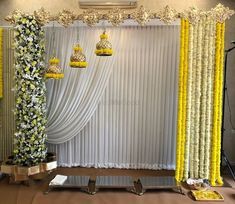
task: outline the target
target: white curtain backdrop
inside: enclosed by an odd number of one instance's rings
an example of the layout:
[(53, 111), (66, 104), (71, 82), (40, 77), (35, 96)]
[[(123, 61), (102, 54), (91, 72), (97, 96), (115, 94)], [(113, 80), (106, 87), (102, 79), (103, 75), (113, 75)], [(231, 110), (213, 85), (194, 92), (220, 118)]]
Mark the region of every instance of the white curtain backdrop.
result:
[[(103, 94), (97, 107), (94, 113), (91, 118), (81, 131), (74, 130), (78, 125), (77, 121), (81, 120), (82, 116), (74, 120), (75, 124), (70, 124), (69, 120), (72, 116), (64, 116), (70, 112), (76, 115), (76, 110), (81, 111), (75, 102), (80, 99), (81, 95), (76, 94), (77, 89), (81, 89), (80, 84), (72, 86), (70, 84), (80, 80), (90, 80), (75, 72), (84, 72), (77, 70), (66, 70), (65, 74), (70, 73), (65, 80), (57, 81), (48, 83), (48, 88), (51, 92), (48, 96), (49, 118), (48, 133), (49, 141), (55, 142), (59, 136), (64, 126), (66, 130), (62, 135), (62, 139), (67, 138), (73, 138), (68, 141), (61, 144), (48, 144), (49, 151), (57, 152), (59, 165), (64, 166), (105, 167), (130, 168), (161, 169), (174, 169), (175, 165), (175, 146), (176, 128), (177, 98), (177, 87), (179, 48), (179, 32), (180, 26), (178, 25), (135, 26), (128, 26), (116, 28), (107, 28), (116, 54), (110, 59), (105, 58), (101, 67), (105, 68), (105, 62), (108, 63), (111, 74)], [(97, 60), (93, 53), (94, 49), (99, 33), (97, 28), (82, 28), (83, 37), (81, 41), (90, 62), (94, 66), (88, 67), (87, 72), (97, 69)], [(68, 59), (70, 55), (70, 46), (66, 45), (67, 49), (63, 50)], [(60, 42), (57, 37), (56, 45), (65, 43), (66, 41)], [(61, 113), (65, 105), (69, 106), (62, 113)], [(59, 117), (69, 118), (65, 121)], [(73, 136), (63, 135), (70, 134), (71, 130)], [(50, 132), (55, 132), (52, 137)], [(46, 37), (49, 38), (48, 32)], [(54, 127), (59, 127), (59, 130)]]
[[(63, 67), (65, 76), (64, 79), (59, 81), (51, 80), (47, 83), (47, 98), (48, 120), (47, 128), (48, 142), (56, 144), (65, 142), (73, 138), (80, 132), (90, 119), (97, 107), (99, 101), (104, 91), (113, 68), (113, 64), (116, 60), (116, 56), (104, 58), (105, 57), (97, 57), (94, 53), (97, 40), (99, 40), (99, 36), (103, 30), (99, 29), (92, 30), (88, 28), (71, 27), (66, 29), (61, 27), (54, 28), (52, 27), (46, 27), (47, 55), (47, 62), (52, 55), (54, 44), (56, 45), (56, 54), (61, 60), (61, 67)], [(88, 62), (88, 69), (78, 69), (68, 67), (70, 58), (73, 51), (73, 47), (77, 42), (79, 32), (79, 38)], [(115, 32), (110, 30), (110, 35), (117, 39), (120, 34), (120, 29), (115, 29)], [(53, 30), (55, 33), (55, 43), (53, 43)], [(112, 44), (116, 47), (118, 47), (116, 41)]]

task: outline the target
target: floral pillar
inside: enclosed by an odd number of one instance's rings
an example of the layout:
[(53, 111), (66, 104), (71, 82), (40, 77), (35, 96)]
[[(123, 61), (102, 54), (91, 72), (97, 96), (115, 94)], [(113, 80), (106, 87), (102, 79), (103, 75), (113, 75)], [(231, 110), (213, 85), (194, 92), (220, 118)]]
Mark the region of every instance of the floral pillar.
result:
[(225, 20), (235, 13), (220, 4), (209, 12), (203, 12), (195, 8), (182, 14), (181, 27), (181, 44), (179, 82), (178, 107), (178, 124), (177, 145), (176, 180), (183, 181), (189, 178), (202, 178), (210, 180), (211, 186), (221, 185), (223, 182), (220, 174), (221, 134), (222, 115), (223, 71)]
[(45, 131), (46, 119), (46, 98), (45, 94), (46, 90), (44, 78), (44, 57), (43, 59), (44, 51), (44, 33), (40, 25), (34, 15), (15, 15), (15, 24), (14, 28), (15, 38), (15, 83), (16, 107), (15, 111), (16, 119), (15, 147), (14, 152), (14, 162), (19, 165), (26, 166), (32, 166), (37, 164), (45, 159), (46, 153), (47, 151), (45, 143), (46, 137)]

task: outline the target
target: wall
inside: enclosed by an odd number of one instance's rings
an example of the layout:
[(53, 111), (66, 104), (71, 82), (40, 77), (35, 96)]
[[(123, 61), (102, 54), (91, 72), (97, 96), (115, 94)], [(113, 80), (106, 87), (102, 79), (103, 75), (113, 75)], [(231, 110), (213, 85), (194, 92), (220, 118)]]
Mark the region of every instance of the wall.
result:
[[(3, 20), (6, 15), (15, 9), (19, 9), (23, 11), (31, 12), (40, 8), (43, 7), (52, 13), (56, 13), (64, 8), (81, 13), (82, 12), (79, 8), (78, 4), (78, 0), (49, 0), (42, 0), (38, 1), (34, 0), (0, 0), (0, 25), (7, 25), (7, 23)], [(201, 9), (205, 10), (216, 6), (220, 2), (224, 5), (230, 7), (230, 9), (235, 9), (235, 1), (231, 0), (225, 0), (221, 1), (215, 0), (182, 0), (178, 1), (174, 0), (139, 0), (139, 5), (143, 5), (147, 8), (153, 10), (158, 10), (167, 5), (168, 5), (180, 11), (184, 10), (192, 6), (196, 6)], [(235, 126), (235, 89), (232, 87), (235, 87), (235, 50), (229, 54), (227, 76), (227, 83), (231, 109), (232, 113), (232, 121)], [(225, 128), (226, 128), (224, 140), (224, 148), (228, 155), (229, 159), (235, 163), (235, 130), (233, 131), (229, 121), (230, 119), (227, 102), (226, 104), (225, 113)], [(235, 16), (226, 22), (226, 34), (225, 47), (226, 49), (232, 46), (230, 42), (235, 39)], [(1, 119), (4, 120), (4, 118)]]
[(15, 102), (14, 97), (14, 93), (12, 90), (14, 83), (13, 76), (14, 78), (14, 50), (12, 49), (12, 45), (14, 38), (14, 34), (12, 29), (4, 29), (3, 36), (3, 78), (4, 82), (3, 91), (3, 99), (0, 100), (0, 161), (5, 159), (7, 157), (12, 153), (13, 145), (13, 137), (15, 129), (15, 120), (13, 111)]

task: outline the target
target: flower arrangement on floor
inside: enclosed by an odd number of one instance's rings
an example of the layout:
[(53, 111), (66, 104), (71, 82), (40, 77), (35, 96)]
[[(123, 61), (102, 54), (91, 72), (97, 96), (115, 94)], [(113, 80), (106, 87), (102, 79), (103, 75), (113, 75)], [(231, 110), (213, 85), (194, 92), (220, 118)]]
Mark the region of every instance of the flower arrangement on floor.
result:
[(45, 97), (46, 90), (44, 78), (44, 74), (45, 70), (43, 60), (44, 62), (44, 32), (41, 26), (36, 19), (34, 15), (24, 15), (20, 14), (20, 15), (15, 16), (15, 24), (14, 28), (15, 44), (15, 85), (16, 107), (14, 112), (16, 117), (15, 149), (14, 150), (14, 163), (18, 165), (27, 166), (33, 166), (45, 160), (47, 150), (45, 142), (46, 138), (45, 129), (46, 121), (46, 95)]

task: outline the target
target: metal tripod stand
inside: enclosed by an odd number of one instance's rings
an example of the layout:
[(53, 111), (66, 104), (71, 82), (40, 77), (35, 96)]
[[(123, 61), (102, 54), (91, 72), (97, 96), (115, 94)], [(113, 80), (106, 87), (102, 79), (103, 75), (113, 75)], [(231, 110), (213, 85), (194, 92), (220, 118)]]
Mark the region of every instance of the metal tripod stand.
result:
[(233, 47), (227, 50), (225, 50), (225, 54), (224, 69), (224, 73), (223, 96), (223, 105), (222, 116), (222, 120), (221, 137), (221, 163), (222, 165), (222, 160), (224, 160), (226, 164), (227, 165), (231, 175), (234, 181), (235, 181), (235, 173), (231, 165), (231, 164), (228, 159), (224, 150), (223, 144), (224, 136), (224, 130), (225, 132), (224, 125), (224, 121), (225, 105), (225, 96), (227, 89), (226, 77), (227, 69), (227, 61), (228, 53), (234, 49), (235, 49), (235, 46), (233, 46)]

